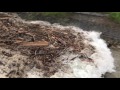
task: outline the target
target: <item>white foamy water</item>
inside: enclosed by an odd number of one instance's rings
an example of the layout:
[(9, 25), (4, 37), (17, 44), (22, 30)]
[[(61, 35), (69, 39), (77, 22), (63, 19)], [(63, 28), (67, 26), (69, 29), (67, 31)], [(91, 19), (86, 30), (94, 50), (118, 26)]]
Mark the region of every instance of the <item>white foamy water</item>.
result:
[[(101, 40), (100, 35), (101, 33), (96, 32), (92, 31), (90, 32), (84, 31), (78, 28), (73, 27), (73, 28), (75, 31), (76, 32), (83, 32), (85, 37), (85, 43), (89, 45), (91, 45), (95, 48), (95, 52), (89, 57), (94, 60), (94, 63), (82, 61), (81, 60), (80, 58), (76, 58), (74, 61), (66, 63), (69, 65), (69, 69), (72, 71), (68, 73), (66, 72), (61, 72), (61, 71), (52, 76), (53, 77), (66, 77), (64, 78), (70, 77), (75, 78), (73, 77), (78, 78), (99, 78), (104, 74), (107, 72), (112, 72), (116, 71), (114, 69), (114, 60), (111, 54), (111, 52), (109, 48), (108, 48), (106, 43), (102, 38)], [(66, 55), (61, 56), (61, 59), (63, 59), (63, 58), (67, 60), (68, 58), (70, 59), (75, 57), (75, 55), (68, 53), (64, 54)], [(78, 54), (77, 56), (79, 56)]]
[[(89, 58), (93, 59), (94, 62), (90, 62), (84, 61), (80, 58), (78, 57), (80, 56), (79, 54), (71, 53), (67, 52), (71, 49), (68, 49), (68, 51), (66, 51), (64, 55), (63, 55), (58, 58), (63, 64), (63, 66), (53, 75), (49, 78), (101, 78), (101, 76), (107, 72), (114, 72), (114, 60), (111, 53), (110, 49), (107, 46), (106, 42), (102, 39), (100, 37), (101, 33), (93, 31), (89, 32), (88, 31), (84, 31), (81, 29), (76, 27), (70, 26), (64, 27), (64, 26), (53, 24), (55, 25), (51, 25), (56, 28), (60, 28), (62, 30), (72, 28), (74, 35), (76, 35), (80, 32), (81, 33), (82, 31), (83, 35), (83, 39), (84, 38), (83, 42), (85, 43), (86, 47), (82, 52), (85, 52), (88, 56), (89, 54)], [(37, 72), (38, 71), (33, 70), (29, 72), (28, 73), (28, 78), (32, 77), (42, 77), (41, 74), (43, 72)], [(89, 49), (88, 45), (92, 45), (95, 48), (94, 53), (90, 54), (93, 51)], [(31, 22), (34, 24), (39, 23), (40, 25), (40, 22)], [(76, 58), (72, 61), (71, 60), (72, 58)], [(36, 72), (38, 73), (36, 75)]]
[[(26, 23), (30, 25), (35, 24), (39, 24), (43, 26), (47, 26), (51, 28), (59, 28), (55, 30), (61, 30), (62, 33), (62, 30), (70, 29), (73, 34), (77, 36), (76, 40), (76, 42), (78, 38), (79, 40), (78, 33), (82, 34), (83, 41), (85, 45), (85, 48), (79, 53), (84, 53), (90, 58), (93, 60), (92, 62), (87, 60), (88, 59), (84, 60), (83, 59), (79, 57), (81, 56), (78, 52), (77, 54), (72, 52), (72, 53), (68, 51), (72, 51), (73, 48), (69, 48), (63, 53), (66, 53), (55, 60), (61, 62), (61, 67), (59, 67), (58, 71), (53, 75), (47, 78), (101, 78), (103, 74), (104, 74), (107, 72), (114, 72), (115, 70), (114, 64), (114, 60), (111, 53), (110, 49), (107, 46), (106, 42), (101, 38), (100, 37), (101, 33), (93, 31), (87, 32), (89, 31), (84, 31), (81, 29), (77, 27), (71, 26), (63, 26), (56, 24), (50, 24), (49, 22), (39, 21), (26, 21), (18, 19), (14, 22), (19, 22)], [(3, 78), (7, 78), (6, 74), (11, 73), (9, 72), (13, 70), (17, 71), (16, 67), (12, 67), (13, 62), (15, 63), (19, 63), (21, 67), (18, 69), (21, 69), (21, 71), (24, 67), (24, 61), (25, 61), (29, 58), (26, 56), (21, 55), (19, 51), (16, 52), (8, 49), (2, 48), (0, 48), (0, 59), (1, 63), (0, 68), (0, 77)], [(34, 68), (30, 70), (30, 69), (26, 67), (25, 76), (22, 77), (33, 78), (44, 78), (44, 71), (41, 69)], [(14, 55), (10, 57), (3, 55), (3, 50)], [(94, 49), (91, 49), (90, 44), (93, 48), (94, 46)], [(71, 60), (72, 59), (74, 60)], [(13, 68), (10, 68), (11, 67)]]

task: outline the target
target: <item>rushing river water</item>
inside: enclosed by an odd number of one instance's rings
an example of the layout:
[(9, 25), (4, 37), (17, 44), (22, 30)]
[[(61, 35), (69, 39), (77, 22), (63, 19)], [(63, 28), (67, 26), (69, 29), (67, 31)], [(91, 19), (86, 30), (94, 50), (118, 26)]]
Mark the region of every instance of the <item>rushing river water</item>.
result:
[[(119, 25), (114, 23), (115, 22), (112, 22), (105, 17), (92, 16), (86, 15), (76, 14), (71, 17), (72, 18), (61, 20), (63, 19), (58, 19), (54, 20), (50, 18), (44, 19), (46, 18), (39, 18), (40, 20), (44, 20), (48, 21), (52, 23), (59, 23), (63, 25), (72, 25), (77, 26), (85, 30), (90, 31), (92, 30), (102, 32), (102, 38), (104, 38), (107, 42), (107, 40), (111, 40), (120, 42), (120, 27)], [(104, 76), (106, 77), (111, 78), (118, 77), (116, 78), (120, 77), (120, 66), (119, 68), (120, 64), (120, 49), (116, 48), (111, 48), (112, 54), (115, 60), (116, 72), (111, 74), (108, 73)]]

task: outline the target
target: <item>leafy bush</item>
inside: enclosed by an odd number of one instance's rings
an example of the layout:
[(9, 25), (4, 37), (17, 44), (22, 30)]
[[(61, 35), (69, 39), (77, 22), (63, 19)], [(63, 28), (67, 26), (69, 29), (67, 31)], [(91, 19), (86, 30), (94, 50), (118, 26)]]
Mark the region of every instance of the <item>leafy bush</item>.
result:
[(120, 12), (110, 12), (110, 13), (109, 17), (115, 21), (119, 22), (120, 24)]

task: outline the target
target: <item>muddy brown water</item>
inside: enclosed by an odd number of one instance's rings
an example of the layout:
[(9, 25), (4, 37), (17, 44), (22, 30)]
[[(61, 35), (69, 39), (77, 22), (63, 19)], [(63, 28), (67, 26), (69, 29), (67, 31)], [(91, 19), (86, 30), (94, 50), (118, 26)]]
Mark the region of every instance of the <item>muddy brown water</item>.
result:
[[(118, 45), (120, 42), (120, 24), (118, 24), (112, 21), (108, 18), (103, 16), (102, 17), (93, 15), (77, 14), (73, 14), (71, 17), (67, 18), (63, 18), (57, 19), (59, 18), (53, 18), (55, 19), (48, 17), (50, 18), (42, 17), (40, 15), (39, 20), (49, 21), (47, 22), (54, 23), (60, 23), (62, 25), (71, 25), (79, 27), (83, 29), (84, 30), (91, 31), (95, 31), (102, 32), (101, 38), (105, 39), (107, 42), (110, 41), (111, 46), (114, 46), (114, 48), (110, 48), (113, 56), (115, 60), (116, 72), (112, 73), (106, 73), (105, 78), (120, 78), (120, 48), (116, 47), (116, 43)], [(22, 13), (20, 14), (19, 12), (19, 14), (22, 18), (26, 19), (24, 18)], [(27, 20), (30, 20), (28, 19), (32, 20), (30, 19), (32, 18), (27, 18)], [(27, 14), (25, 14), (26, 16), (27, 17)], [(34, 18), (33, 20), (35, 20)]]

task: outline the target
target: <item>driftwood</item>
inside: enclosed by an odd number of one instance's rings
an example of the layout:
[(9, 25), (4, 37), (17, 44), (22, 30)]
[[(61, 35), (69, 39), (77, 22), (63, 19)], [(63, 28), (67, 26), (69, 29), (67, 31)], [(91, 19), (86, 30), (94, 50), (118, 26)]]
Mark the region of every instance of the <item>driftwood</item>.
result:
[(35, 42), (23, 42), (22, 41), (21, 46), (48, 46), (50, 44), (46, 41), (37, 41)]

